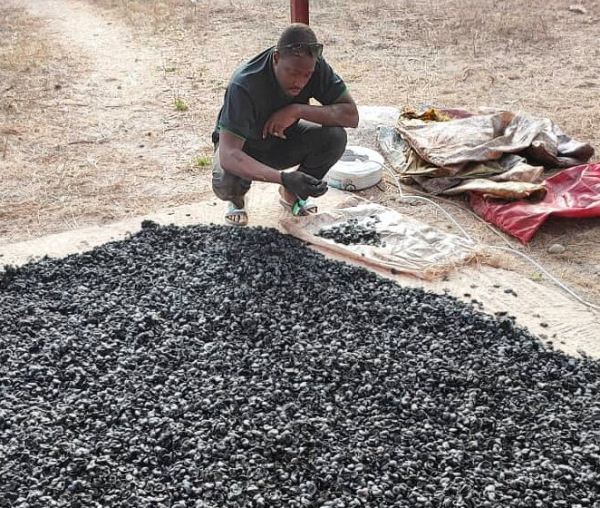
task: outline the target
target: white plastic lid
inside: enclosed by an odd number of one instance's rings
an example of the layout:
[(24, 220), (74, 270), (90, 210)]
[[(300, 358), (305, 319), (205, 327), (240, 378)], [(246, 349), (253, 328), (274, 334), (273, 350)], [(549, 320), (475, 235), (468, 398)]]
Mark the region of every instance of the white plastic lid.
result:
[(336, 188), (347, 190), (359, 190), (367, 188), (377, 184), (381, 180), (382, 174), (382, 167), (384, 163), (384, 159), (382, 155), (371, 149), (358, 146), (348, 146), (339, 161), (330, 169), (325, 178), (329, 185)]

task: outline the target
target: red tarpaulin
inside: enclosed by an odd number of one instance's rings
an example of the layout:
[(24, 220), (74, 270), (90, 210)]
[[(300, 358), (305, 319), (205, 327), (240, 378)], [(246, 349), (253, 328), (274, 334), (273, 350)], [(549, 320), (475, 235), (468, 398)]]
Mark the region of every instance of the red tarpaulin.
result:
[(491, 198), (479, 193), (470, 193), (470, 203), (475, 212), (489, 222), (517, 238), (524, 243), (529, 242), (535, 233), (550, 215), (573, 218), (600, 217), (600, 163), (593, 163), (569, 168), (561, 171), (544, 182), (547, 192), (545, 198), (538, 202), (520, 201), (509, 201)]

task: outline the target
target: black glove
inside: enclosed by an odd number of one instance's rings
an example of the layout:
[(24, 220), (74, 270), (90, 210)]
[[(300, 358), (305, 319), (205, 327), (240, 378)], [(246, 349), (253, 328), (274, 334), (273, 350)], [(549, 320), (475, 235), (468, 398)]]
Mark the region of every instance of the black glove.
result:
[(309, 197), (318, 197), (326, 193), (328, 188), (327, 183), (317, 179), (305, 173), (298, 171), (291, 172), (286, 172), (282, 173), (282, 183), (285, 189), (296, 195), (300, 200), (305, 200)]

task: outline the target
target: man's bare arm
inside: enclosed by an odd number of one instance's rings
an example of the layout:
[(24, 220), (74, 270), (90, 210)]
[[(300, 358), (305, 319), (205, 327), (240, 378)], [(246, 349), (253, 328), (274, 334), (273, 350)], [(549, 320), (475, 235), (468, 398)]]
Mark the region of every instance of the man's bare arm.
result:
[(315, 106), (303, 104), (292, 104), (277, 111), (269, 118), (263, 127), (262, 136), (265, 138), (270, 135), (285, 139), (284, 131), (290, 126), (298, 120), (302, 119), (325, 126), (354, 127), (358, 125), (359, 117), (356, 105), (349, 92), (345, 92), (333, 105), (319, 106)]
[(353, 128), (357, 127), (359, 120), (359, 115), (356, 105), (349, 92), (345, 92), (334, 104), (323, 106), (316, 106), (301, 104), (294, 105), (297, 109), (297, 118), (309, 121), (325, 126), (332, 126), (349, 127)]
[(225, 130), (221, 130), (219, 138), (219, 154), (221, 167), (226, 171), (247, 180), (268, 182), (280, 184), (282, 183), (280, 172), (266, 165), (259, 162), (242, 151), (245, 140), (242, 139)]

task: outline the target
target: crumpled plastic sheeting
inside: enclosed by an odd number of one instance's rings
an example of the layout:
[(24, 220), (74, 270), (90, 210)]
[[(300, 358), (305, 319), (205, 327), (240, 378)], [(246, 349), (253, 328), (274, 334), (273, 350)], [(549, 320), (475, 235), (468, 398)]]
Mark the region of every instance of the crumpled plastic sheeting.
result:
[(526, 201), (507, 202), (476, 193), (471, 194), (470, 203), (474, 211), (486, 220), (519, 239), (523, 243), (529, 242), (539, 228), (551, 215), (571, 218), (600, 217), (600, 162), (591, 164), (582, 165), (563, 170), (544, 182), (547, 192), (546, 196), (541, 201), (534, 203)]
[(547, 191), (543, 185), (524, 182), (503, 181), (499, 182), (491, 179), (473, 179), (471, 180), (466, 180), (465, 183), (444, 191), (444, 195), (455, 195), (471, 191), (485, 194), (507, 199), (522, 199), (526, 198), (539, 199), (545, 195)]
[(477, 115), (461, 110), (441, 110), (434, 110), (442, 117), (451, 117), (452, 121), (422, 121), (432, 115), (409, 115), (410, 118), (400, 118), (395, 128), (384, 126), (378, 130), (378, 142), (388, 161), (397, 173), (409, 177), (430, 193), (451, 195), (471, 191), (483, 192), (500, 197), (515, 199), (544, 194), (543, 186), (540, 182), (544, 167), (567, 167), (587, 162), (594, 152), (593, 148), (588, 144), (578, 142), (566, 136), (551, 120), (543, 118), (539, 119), (511, 112), (486, 109), (483, 114)]
[(436, 166), (449, 169), (451, 175), (458, 174), (465, 165), (474, 161), (479, 162), (499, 159), (504, 153), (523, 153), (529, 163), (564, 168), (587, 162), (594, 153), (593, 148), (588, 144), (577, 142), (566, 136), (557, 125), (547, 118), (538, 118), (506, 111), (498, 111), (491, 114), (476, 115), (466, 118), (460, 118), (447, 122), (426, 122), (414, 119), (399, 119), (397, 130), (422, 159)]
[(378, 129), (378, 141), (381, 149), (390, 164), (396, 172), (413, 180), (428, 192), (434, 194), (454, 195), (470, 191), (478, 191), (506, 198), (522, 198), (533, 194), (538, 195), (544, 192), (543, 186), (539, 182), (544, 171), (542, 166), (530, 166), (523, 157), (515, 154), (505, 154), (499, 160), (474, 163), (464, 167), (462, 172), (453, 176), (443, 176), (451, 173), (446, 169), (435, 166), (421, 159), (399, 134), (394, 127), (383, 126)]
[[(311, 244), (323, 247), (345, 257), (363, 262), (378, 268), (394, 269), (400, 272), (411, 274), (424, 279), (432, 279), (442, 275), (476, 258), (476, 252), (472, 243), (457, 235), (449, 234), (383, 206), (369, 203), (335, 209), (322, 212), (306, 217), (283, 219), (282, 225), (289, 233)], [(360, 223), (372, 223), (375, 216), (379, 221), (374, 226), (385, 245), (379, 246), (359, 245), (345, 245), (315, 235), (323, 228), (342, 224), (353, 218), (359, 219)]]

